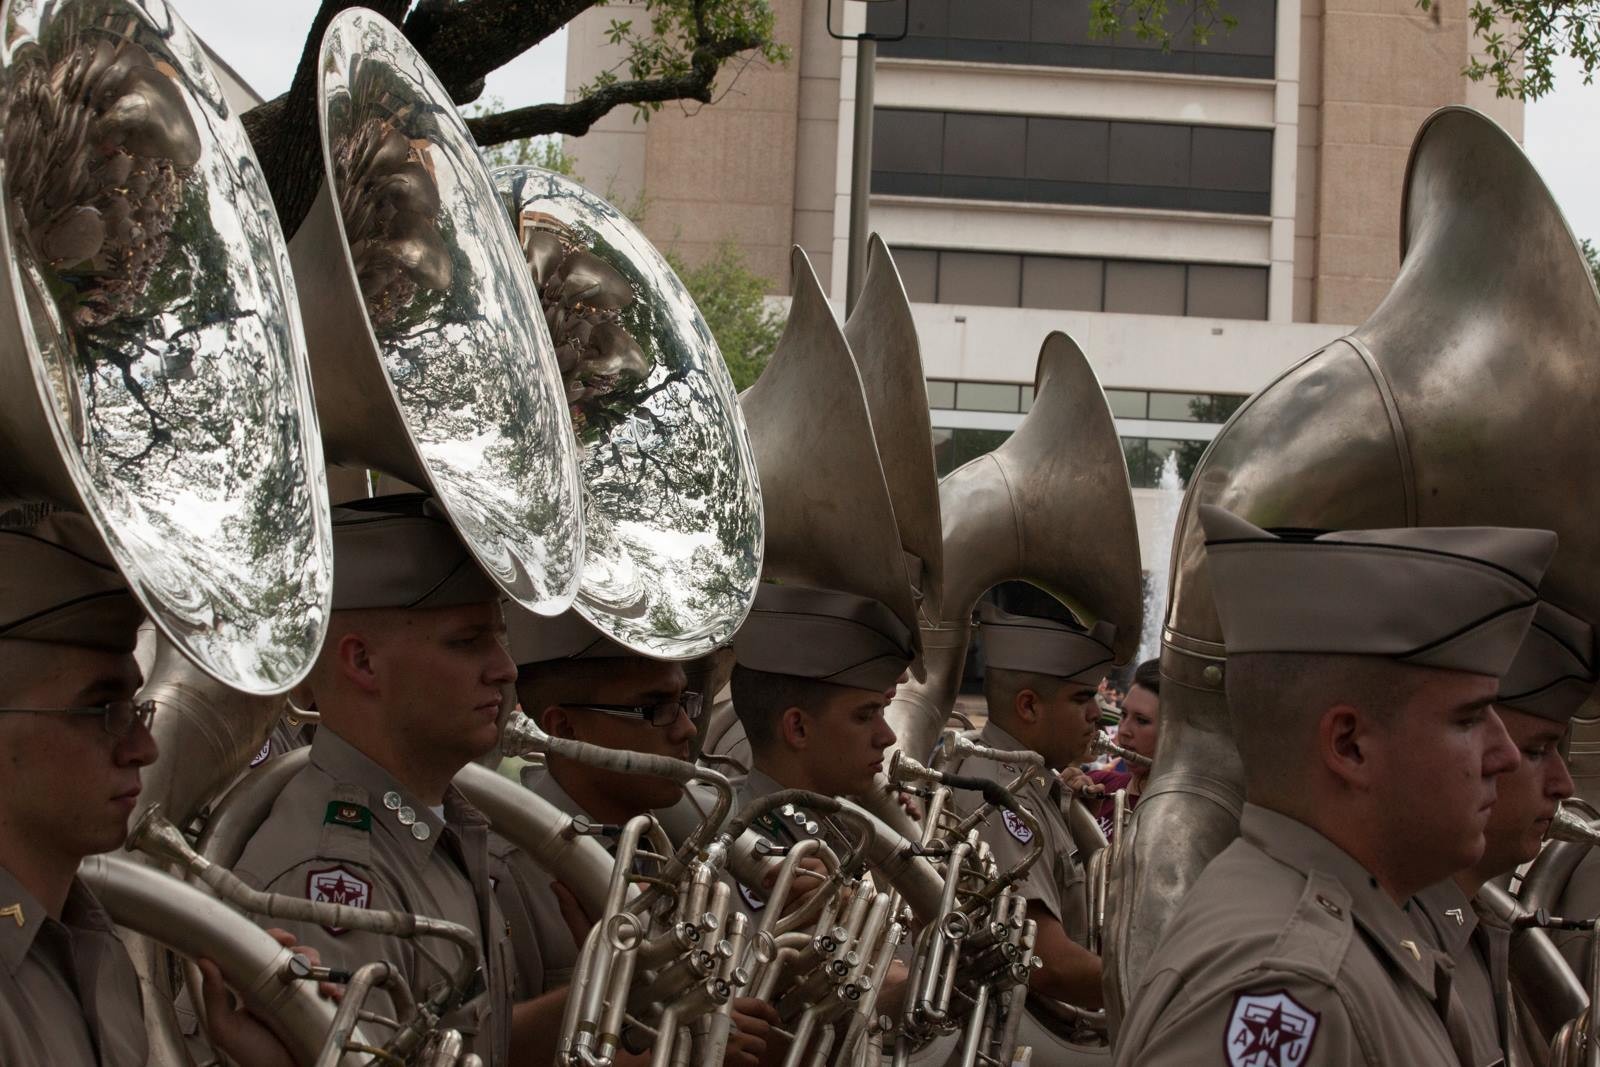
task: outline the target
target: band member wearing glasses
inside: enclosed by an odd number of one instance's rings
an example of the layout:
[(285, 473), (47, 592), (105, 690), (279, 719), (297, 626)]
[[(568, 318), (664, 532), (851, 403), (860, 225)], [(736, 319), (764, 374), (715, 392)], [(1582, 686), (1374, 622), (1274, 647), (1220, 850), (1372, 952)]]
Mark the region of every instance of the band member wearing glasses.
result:
[[(496, 748), (498, 721), (516, 671), (506, 649), (499, 595), (429, 498), (413, 495), (379, 497), (334, 509), (335, 586), (329, 633), (302, 698), (314, 703), (321, 717), (306, 766), (289, 781), (241, 856), (235, 873), (264, 890), (369, 909), (392, 909), (456, 922), (479, 935), (479, 968), (443, 1024), (459, 1030), (487, 1065), (529, 1061), (550, 1043), (527, 1016), (512, 1017), (510, 952), (504, 921), (494, 903), (488, 872), (487, 822), (450, 784), (463, 766)], [(351, 970), (371, 961), (387, 962), (420, 1003), (461, 963), (457, 946), (441, 939), (407, 939), (300, 924), (291, 928), (334, 966)], [(402, 1002), (379, 987), (367, 1008), (394, 1019)]]
[[(701, 694), (687, 691), (683, 665), (642, 657), (604, 637), (573, 611), (551, 619), (513, 608), (507, 614), (509, 646), (517, 665), (517, 693), (522, 709), (549, 734), (606, 748), (690, 760), (702, 704)], [(595, 917), (586, 915), (557, 877), (497, 835), (491, 838), (498, 901), (509, 922), (517, 965), (517, 996), (529, 998), (563, 988), (570, 982), (579, 951), (578, 939)], [(655, 776), (626, 774), (551, 755), (546, 766), (523, 768), (523, 785), (561, 811), (605, 826), (620, 827), (636, 816), (676, 805), (683, 795), (680, 783)], [(754, 1067), (766, 1056), (768, 1027), (778, 1020), (770, 1004), (740, 997), (733, 1004), (734, 1027), (724, 1062), (735, 1067)], [(618, 1059), (644, 1063), (649, 1055), (636, 1049)], [(601, 836), (609, 848), (615, 841)]]
[[(54, 513), (35, 523), (0, 528), (0, 717), (0, 1045), (0, 1063), (44, 1067), (144, 1067), (149, 1056), (137, 975), (108, 915), (76, 874), (83, 858), (121, 847), (139, 795), (141, 771), (158, 757), (150, 727), (155, 705), (133, 699), (141, 678), (132, 653), (142, 612), (107, 557), (92, 524), (80, 514)], [(210, 1040), (243, 1067), (291, 1067), (291, 1057), (263, 1024), (231, 1006), (216, 965), (201, 960)], [(317, 955), (275, 929), (277, 940), (313, 958)]]
[(1498, 780), (1517, 766), (1520, 757), (1493, 707), (1535, 614), (1538, 588), (1556, 546), (1550, 531), (1494, 528), (1423, 528), (1271, 533), (1218, 508), (1202, 504), (1206, 559), (1227, 651), (1223, 677), (1247, 786), (1238, 838), (1210, 863), (1188, 893), (1149, 960), (1116, 1042), (1116, 1064), (1143, 1067), (1215, 1062), (1241, 1067), (1269, 1064), (1449, 1067), (1473, 1062), (1471, 1039), (1453, 985), (1452, 962), (1420, 933), (1407, 909), (1415, 894), (1480, 861)]
[(1411, 913), (1426, 936), (1455, 961), (1454, 984), (1472, 1034), (1475, 1067), (1489, 1067), (1506, 1062), (1512, 1037), (1508, 970), (1511, 929), (1491, 913), (1477, 905), (1476, 896), (1483, 884), (1535, 859), (1561, 802), (1572, 796), (1575, 786), (1559, 748), (1573, 717), (1591, 694), (1595, 681), (1593, 628), (1549, 603), (1541, 602), (1531, 627), (1508, 673), (1502, 678), (1495, 707), (1522, 759), (1517, 767), (1498, 779), (1496, 797), (1486, 826), (1484, 855), (1475, 865), (1417, 895)]
[[(1079, 803), (1058, 784), (1055, 774), (1083, 762), (1099, 724), (1098, 685), (1114, 664), (1114, 627), (1102, 621), (1089, 631), (1068, 621), (1012, 614), (985, 603), (980, 610), (980, 632), (986, 657), (985, 692), (989, 718), (976, 740), (1000, 751), (1031, 750), (1044, 758), (1045, 773), (1030, 775), (1015, 793), (1033, 811), (1043, 838), (1043, 851), (1016, 888), (1028, 902), (1028, 916), (1038, 922), (1036, 952), (1043, 964), (1028, 981), (1032, 993), (1096, 1010), (1101, 1004), (1101, 959), (1088, 949), (1089, 922), (1085, 864), (1062, 805)], [(1034, 830), (1009, 813), (996, 813), (979, 826), (1002, 869), (1020, 861), (1034, 845)], [(1021, 764), (974, 757), (962, 762), (960, 774), (1011, 784), (1027, 769)]]

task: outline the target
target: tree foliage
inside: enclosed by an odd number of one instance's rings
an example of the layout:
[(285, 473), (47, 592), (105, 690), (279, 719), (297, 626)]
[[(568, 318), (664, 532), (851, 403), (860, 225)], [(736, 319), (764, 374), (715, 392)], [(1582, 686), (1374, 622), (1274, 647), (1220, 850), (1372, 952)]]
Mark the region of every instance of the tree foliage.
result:
[[(1473, 81), (1489, 81), (1499, 97), (1535, 100), (1553, 90), (1557, 57), (1568, 56), (1580, 62), (1584, 84), (1590, 84), (1600, 59), (1600, 0), (1473, 0), (1467, 14), (1481, 53), (1473, 55), (1463, 73)], [(1440, 0), (1417, 0), (1418, 7), (1427, 12)]]
[(1166, 0), (1091, 0), (1089, 30), (1094, 37), (1111, 37), (1129, 31), (1139, 40), (1159, 45), (1163, 51), (1170, 51), (1174, 43), (1186, 39), (1197, 45), (1205, 45), (1216, 30), (1230, 31), (1238, 25), (1237, 18), (1223, 10), (1224, 0), (1181, 0), (1175, 5)]
[(1590, 271), (1598, 287), (1600, 287), (1600, 252), (1588, 238), (1582, 238), (1580, 242), (1581, 248)]
[(690, 267), (670, 251), (667, 258), (695, 300), (717, 342), (737, 389), (742, 390), (753, 384), (767, 363), (783, 331), (784, 317), (768, 305), (764, 295), (773, 288), (772, 282), (751, 270), (737, 247), (731, 241), (718, 245), (713, 255), (698, 266)]
[[(327, 25), (340, 11), (361, 4), (399, 25), (459, 106), (474, 102), (483, 92), (485, 78), (596, 4), (599, 0), (418, 0), (324, 0), (308, 30), (305, 46), (288, 92), (245, 113), (244, 120), (285, 231), (292, 234), (303, 220), (320, 186), (322, 171), (315, 96), (318, 53)], [(624, 61), (586, 85), (574, 101), (526, 106), (475, 115), (467, 124), (480, 145), (488, 146), (558, 134), (582, 135), (614, 108), (631, 105), (645, 117), (672, 99), (710, 103), (728, 85), (718, 79), (724, 63), (736, 57), (781, 63), (789, 53), (774, 40), (775, 18), (771, 0), (642, 0), (643, 19), (614, 21), (609, 36), (626, 51)]]

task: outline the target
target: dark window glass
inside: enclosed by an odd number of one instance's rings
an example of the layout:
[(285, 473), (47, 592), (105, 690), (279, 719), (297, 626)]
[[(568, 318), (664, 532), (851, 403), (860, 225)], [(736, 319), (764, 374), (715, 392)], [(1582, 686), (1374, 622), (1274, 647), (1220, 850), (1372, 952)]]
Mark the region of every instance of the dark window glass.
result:
[(947, 429), (934, 428), (933, 433), (937, 475), (942, 477), (971, 460), (995, 450), (1011, 435), (1009, 430)]
[(909, 300), (914, 303), (932, 303), (937, 301), (938, 252), (933, 250), (895, 248), (893, 252), (894, 262), (898, 269)]
[(1025, 168), (1027, 120), (1019, 116), (959, 113), (949, 113), (946, 118), (943, 151), (943, 172), (947, 175), (967, 175), (989, 177), (1023, 177)]
[(1031, 179), (1101, 183), (1107, 179), (1110, 122), (1078, 119), (1028, 118), (1027, 123), (1026, 175)]
[(1103, 284), (1104, 264), (1102, 260), (1044, 256), (1024, 256), (1023, 263), (1021, 304), (1025, 307), (1070, 310), (1099, 311), (1103, 309)]
[(1185, 266), (1180, 264), (1127, 261), (1107, 261), (1104, 311), (1138, 314), (1184, 315), (1185, 285)]
[(1192, 169), (1188, 180), (1195, 188), (1257, 192), (1270, 192), (1272, 131), (1213, 127), (1195, 127), (1193, 131)]
[(876, 34), (899, 34), (910, 2), (910, 15), (906, 39), (880, 44), (882, 56), (1155, 71), (1262, 78), (1273, 78), (1276, 37), (1276, 0), (1230, 0), (1226, 11), (1239, 22), (1231, 32), (1220, 25), (1212, 27), (1204, 44), (1196, 44), (1191, 31), (1196, 19), (1196, 0), (1174, 0), (1168, 7), (1165, 26), (1174, 36), (1167, 49), (1128, 30), (1109, 38), (1090, 35), (1090, 0), (892, 0), (868, 5), (868, 29)]
[(1266, 214), (1270, 208), (1272, 131), (1155, 123), (1036, 118), (1012, 115), (879, 109), (875, 119), (872, 189), (875, 193), (1043, 203), (1089, 204), (1255, 214)]
[(1193, 264), (1188, 267), (1187, 314), (1191, 316), (1262, 320), (1267, 317), (1268, 273), (1266, 268)]
[(873, 169), (897, 172), (937, 173), (941, 170), (944, 120), (943, 112), (879, 109), (874, 115), (873, 138)]
[(947, 304), (970, 304), (1009, 307), (1018, 307), (1020, 284), (1021, 256), (1009, 254), (951, 252), (940, 253), (939, 302)]

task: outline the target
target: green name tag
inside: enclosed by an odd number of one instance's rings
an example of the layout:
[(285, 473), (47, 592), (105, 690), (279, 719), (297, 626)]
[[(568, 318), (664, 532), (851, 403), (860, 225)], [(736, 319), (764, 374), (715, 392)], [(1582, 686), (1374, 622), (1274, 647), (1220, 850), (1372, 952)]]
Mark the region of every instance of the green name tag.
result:
[(325, 824), (333, 824), (347, 826), (370, 832), (372, 817), (370, 811), (364, 806), (347, 802), (333, 801), (328, 804), (325, 816)]

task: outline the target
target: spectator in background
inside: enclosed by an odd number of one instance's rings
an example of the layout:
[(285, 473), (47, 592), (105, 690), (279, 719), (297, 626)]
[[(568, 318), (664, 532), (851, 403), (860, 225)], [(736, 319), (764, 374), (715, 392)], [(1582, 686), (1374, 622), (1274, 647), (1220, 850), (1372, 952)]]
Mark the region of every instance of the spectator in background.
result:
[[(1143, 661), (1136, 669), (1131, 684), (1122, 702), (1122, 716), (1113, 739), (1115, 743), (1133, 752), (1152, 758), (1156, 756), (1160, 682), (1159, 659)], [(1089, 772), (1088, 777), (1100, 791), (1098, 797), (1090, 795), (1085, 797), (1108, 840), (1113, 838), (1117, 828), (1114, 823), (1114, 794), (1120, 789), (1126, 789), (1128, 811), (1136, 806), (1149, 770), (1119, 759), (1108, 767)]]

